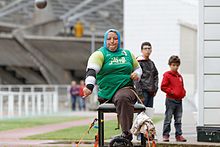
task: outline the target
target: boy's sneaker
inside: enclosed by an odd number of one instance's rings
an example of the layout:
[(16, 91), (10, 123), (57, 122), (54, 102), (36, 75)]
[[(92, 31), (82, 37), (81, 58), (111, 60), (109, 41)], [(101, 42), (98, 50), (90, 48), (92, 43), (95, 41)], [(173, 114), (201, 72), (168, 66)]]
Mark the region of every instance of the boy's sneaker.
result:
[(169, 142), (169, 136), (168, 135), (164, 135), (163, 138), (164, 143), (165, 142)]
[(177, 136), (176, 137), (176, 141), (181, 142), (186, 142), (187, 140), (181, 135)]

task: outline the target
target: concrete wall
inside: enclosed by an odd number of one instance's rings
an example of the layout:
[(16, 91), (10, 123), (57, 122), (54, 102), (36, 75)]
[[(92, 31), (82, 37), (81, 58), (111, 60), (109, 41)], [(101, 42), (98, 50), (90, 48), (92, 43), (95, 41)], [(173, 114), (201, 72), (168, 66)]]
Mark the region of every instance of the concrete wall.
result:
[(219, 67), (220, 61), (220, 5), (220, 0), (201, 0), (200, 3), (200, 10), (199, 39), (199, 60), (200, 64), (199, 69), (199, 107), (199, 125), (210, 126), (220, 126), (220, 119), (219, 115), (220, 111), (220, 65)]
[(195, 26), (186, 24), (187, 23), (181, 22), (180, 23), (180, 48), (181, 66), (181, 72), (184, 77), (184, 83), (186, 87), (187, 91), (187, 100), (190, 100), (187, 102), (193, 103), (196, 108), (198, 107), (198, 104), (196, 104), (195, 95), (197, 86), (196, 82), (197, 84), (196, 76), (197, 78), (197, 29)]
[[(168, 59), (171, 55), (175, 54), (180, 55), (180, 26), (179, 22), (182, 21), (193, 25), (197, 25), (198, 16), (198, 5), (197, 0), (167, 0), (169, 1), (161, 0), (140, 0), (136, 1), (128, 0), (124, 0), (124, 45), (126, 49), (129, 49), (135, 53), (135, 55), (140, 55), (140, 46), (143, 41), (150, 41), (153, 46), (153, 50), (151, 58), (155, 63), (158, 69), (159, 73), (160, 82), (161, 82), (162, 76), (165, 71), (170, 69), (167, 64)], [(159, 90), (157, 95), (154, 101), (154, 106), (157, 112), (163, 113), (165, 106), (164, 107), (165, 94)], [(186, 90), (188, 91), (188, 85), (185, 84)]]

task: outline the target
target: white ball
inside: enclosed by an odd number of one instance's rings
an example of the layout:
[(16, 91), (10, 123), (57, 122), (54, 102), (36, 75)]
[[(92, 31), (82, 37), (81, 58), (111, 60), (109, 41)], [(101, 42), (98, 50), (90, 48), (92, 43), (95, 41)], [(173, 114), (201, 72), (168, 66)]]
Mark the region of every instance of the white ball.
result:
[(46, 7), (47, 5), (47, 0), (35, 0), (35, 4), (37, 8), (42, 9)]

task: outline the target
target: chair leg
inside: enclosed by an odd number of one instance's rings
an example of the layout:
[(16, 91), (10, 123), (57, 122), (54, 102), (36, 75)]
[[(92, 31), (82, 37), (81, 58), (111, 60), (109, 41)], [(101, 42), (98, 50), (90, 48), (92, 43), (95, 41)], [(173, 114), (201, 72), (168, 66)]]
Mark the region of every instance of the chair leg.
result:
[(103, 112), (98, 111), (98, 127), (99, 125), (98, 133), (99, 137), (98, 135), (99, 139), (99, 147), (103, 147), (104, 145), (104, 116)]
[(146, 138), (145, 138), (143, 133), (141, 133), (141, 143), (142, 147), (146, 147)]

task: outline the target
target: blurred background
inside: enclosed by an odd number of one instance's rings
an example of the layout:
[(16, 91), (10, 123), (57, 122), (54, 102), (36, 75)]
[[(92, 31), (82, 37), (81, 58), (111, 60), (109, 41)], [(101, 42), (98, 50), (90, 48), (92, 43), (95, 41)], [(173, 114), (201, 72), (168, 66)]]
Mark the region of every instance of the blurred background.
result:
[(47, 6), (43, 9), (36, 8), (34, 4), (34, 0), (0, 0), (0, 32), (1, 30), (0, 43), (0, 55), (1, 73), (0, 80), (2, 84), (69, 84), (72, 79), (80, 79), (84, 78), (86, 65), (88, 57), (95, 48), (99, 48), (102, 44), (103, 33), (110, 28), (116, 28), (123, 32), (123, 0), (111, 0), (113, 1), (102, 0), (47, 0)]
[[(114, 28), (120, 31), (122, 36), (122, 46), (127, 49), (131, 50), (136, 56), (140, 55), (140, 47), (142, 42), (147, 41), (151, 42), (153, 49), (151, 57), (159, 71), (159, 79), (161, 83), (162, 75), (168, 68), (167, 62), (169, 57), (174, 54), (179, 55), (181, 59), (181, 67), (180, 71), (183, 75), (187, 92), (187, 102), (191, 106), (193, 111), (197, 111), (196, 96), (196, 60), (198, 13), (198, 0), (171, 0), (167, 1), (161, 0), (140, 0), (138, 3), (131, 0), (47, 0), (47, 6), (43, 9), (36, 8), (33, 0), (0, 0), (0, 85), (2, 94), (0, 96), (0, 110), (1, 116), (7, 115), (10, 117), (17, 115), (21, 116), (26, 115), (34, 115), (51, 113), (59, 111), (71, 111), (70, 107), (71, 100), (69, 92), (71, 81), (74, 80), (78, 82), (85, 78), (85, 70), (88, 58), (92, 52), (101, 47), (103, 43), (103, 34), (107, 29)], [(160, 113), (164, 113), (164, 104), (165, 94), (159, 91), (154, 101), (155, 112)], [(97, 107), (96, 95), (95, 91), (93, 97), (86, 102), (88, 110), (93, 110)]]
[[(186, 91), (186, 96), (184, 102), (192, 111), (197, 111), (198, 106), (197, 101), (197, 91), (198, 93), (197, 78), (198, 78), (197, 73), (198, 54), (197, 47), (198, 42), (197, 40), (199, 17), (199, 0), (170, 0), (166, 1), (162, 0), (140, 0), (139, 2), (124, 0), (124, 46), (129, 49), (133, 51), (136, 55), (140, 55), (140, 47), (142, 42), (147, 41), (151, 42), (153, 48), (152, 53), (150, 58), (154, 61), (159, 73), (159, 87), (161, 82), (164, 72), (169, 70), (168, 60), (171, 55), (177, 55), (181, 58), (181, 63), (179, 71), (182, 75), (184, 80), (184, 84)], [(155, 111), (160, 113), (165, 111), (165, 94), (159, 90), (154, 100)]]

